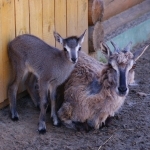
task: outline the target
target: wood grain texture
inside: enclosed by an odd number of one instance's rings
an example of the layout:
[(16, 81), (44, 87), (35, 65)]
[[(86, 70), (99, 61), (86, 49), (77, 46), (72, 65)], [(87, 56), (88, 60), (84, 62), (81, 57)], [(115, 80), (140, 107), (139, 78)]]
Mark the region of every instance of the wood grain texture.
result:
[(54, 16), (54, 2), (56, 1), (52, 0), (43, 0), (43, 40), (49, 44), (53, 46), (55, 46), (55, 40), (53, 34), (54, 29), (55, 31)]
[(14, 0), (0, 0), (0, 42), (1, 40), (0, 47), (0, 102), (7, 98), (7, 88), (10, 77), (10, 67), (7, 52), (7, 48), (8, 44), (15, 36), (15, 27), (14, 6)]
[(29, 33), (29, 5), (28, 0), (15, 0), (15, 9), (16, 25), (16, 34), (17, 36), (22, 34)]
[[(66, 35), (67, 31), (67, 29), (66, 18), (67, 20), (66, 16), (67, 12), (66, 8), (67, 10), (66, 6), (67, 0), (55, 0), (55, 28), (56, 32), (57, 32), (64, 38), (66, 38), (67, 34)], [(62, 49), (62, 47), (57, 41), (56, 43), (56, 47), (60, 49)]]
[(89, 26), (91, 26), (95, 24), (96, 24), (96, 22), (101, 20), (103, 16), (103, 0), (89, 0), (88, 7), (88, 22)]
[(78, 7), (77, 12), (78, 16), (77, 17), (77, 31), (79, 37), (86, 29), (86, 33), (85, 37), (84, 42), (82, 45), (82, 50), (87, 53), (89, 52), (88, 49), (88, 0), (77, 0), (78, 4), (77, 2), (77, 9)]
[(78, 34), (77, 30), (78, 32), (77, 28), (78, 30), (78, 18), (77, 20), (78, 12), (78, 1), (76, 0), (67, 0), (67, 36), (77, 35)]
[(3, 51), (2, 40), (2, 0), (0, 0), (0, 94), (1, 98), (0, 99), (0, 103), (3, 102), (4, 98), (4, 96), (3, 91), (4, 93), (3, 84), (4, 84), (3, 81), (3, 59), (2, 55)]
[(29, 4), (30, 18), (30, 33), (34, 35), (40, 37), (38, 38), (42, 38), (42, 11), (43, 13), (42, 8), (42, 0), (29, 0)]
[(110, 0), (104, 0), (104, 11), (103, 20), (106, 20), (113, 16), (122, 12), (140, 3), (144, 1), (145, 0), (112, 0), (114, 1)]

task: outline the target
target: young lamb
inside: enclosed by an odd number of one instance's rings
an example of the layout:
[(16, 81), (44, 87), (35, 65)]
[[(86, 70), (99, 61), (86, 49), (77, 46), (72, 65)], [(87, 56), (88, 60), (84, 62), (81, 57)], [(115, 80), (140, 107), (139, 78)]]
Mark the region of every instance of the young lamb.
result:
[(123, 104), (126, 97), (128, 95), (129, 89), (128, 85), (133, 81), (135, 64), (138, 59), (144, 52), (148, 46), (141, 50), (134, 53), (130, 52), (131, 43), (122, 50), (116, 47), (116, 45), (112, 42), (113, 47), (114, 45), (114, 52), (112, 53), (105, 43), (101, 43), (101, 47), (102, 51), (106, 56), (109, 62), (106, 64), (101, 63), (82, 52), (73, 72), (72, 73), (69, 78), (65, 85), (65, 89), (64, 98), (65, 100), (62, 106), (58, 111), (58, 115), (60, 119), (66, 127), (71, 128), (76, 128), (76, 123), (87, 123), (91, 127), (98, 129), (104, 124), (107, 118), (113, 116), (120, 108)]

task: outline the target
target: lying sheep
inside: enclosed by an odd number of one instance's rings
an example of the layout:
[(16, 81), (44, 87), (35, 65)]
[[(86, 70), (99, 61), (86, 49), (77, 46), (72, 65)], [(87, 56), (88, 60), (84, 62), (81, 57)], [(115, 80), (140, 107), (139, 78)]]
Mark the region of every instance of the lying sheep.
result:
[(96, 128), (94, 129), (99, 129), (109, 116), (113, 116), (120, 109), (124, 102), (127, 95), (128, 95), (129, 89), (128, 85), (134, 80), (134, 70), (135, 64), (138, 59), (144, 52), (148, 46), (141, 50), (134, 53), (130, 53), (130, 44), (121, 51), (112, 41), (112, 45), (114, 46), (114, 53), (112, 53), (105, 43), (101, 43), (101, 47), (102, 51), (107, 57), (108, 63), (106, 64), (101, 63), (89, 56), (84, 53), (80, 53), (80, 57), (78, 62), (76, 65), (74, 70), (65, 85), (65, 89), (64, 98), (65, 100), (62, 106), (58, 111), (58, 115), (60, 119), (64, 125), (70, 128), (76, 128), (76, 123), (80, 122), (81, 123), (87, 123), (91, 127)]

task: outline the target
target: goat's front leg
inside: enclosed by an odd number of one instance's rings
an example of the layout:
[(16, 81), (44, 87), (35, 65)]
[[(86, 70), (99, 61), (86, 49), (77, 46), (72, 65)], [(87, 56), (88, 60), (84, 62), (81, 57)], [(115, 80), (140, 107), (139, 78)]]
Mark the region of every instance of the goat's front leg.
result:
[(40, 112), (39, 121), (39, 125), (38, 129), (39, 133), (44, 134), (46, 131), (46, 122), (45, 124), (46, 118), (46, 110), (48, 106), (47, 99), (47, 92), (48, 94), (47, 89), (47, 85), (46, 84), (40, 83), (39, 86), (40, 84), (39, 88), (40, 102)]
[(54, 126), (60, 126), (60, 120), (59, 120), (57, 115), (56, 112), (56, 87), (55, 89), (54, 87), (50, 89), (50, 94), (51, 108), (51, 116), (53, 123)]

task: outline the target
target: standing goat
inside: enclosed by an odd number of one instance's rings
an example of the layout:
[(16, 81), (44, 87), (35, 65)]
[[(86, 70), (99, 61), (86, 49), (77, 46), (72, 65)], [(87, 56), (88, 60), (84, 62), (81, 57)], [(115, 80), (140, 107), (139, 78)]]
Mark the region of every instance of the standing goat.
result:
[(60, 119), (67, 127), (72, 128), (76, 128), (76, 123), (87, 123), (91, 127), (98, 129), (104, 124), (107, 118), (114, 115), (119, 109), (123, 104), (126, 97), (129, 91), (128, 85), (132, 82), (134, 75), (134, 70), (135, 64), (138, 59), (144, 52), (148, 46), (141, 50), (134, 53), (134, 54), (130, 52), (131, 42), (127, 47), (121, 51), (121, 49), (117, 48), (115, 44), (111, 42), (114, 47), (114, 53), (111, 52), (109, 48), (105, 44), (101, 43), (102, 51), (106, 56), (108, 60), (108, 64), (103, 64), (99, 62), (82, 52), (76, 65), (74, 70), (71, 74), (65, 85), (65, 89), (64, 98), (65, 100), (62, 106), (58, 111), (58, 115)]
[(51, 106), (51, 116), (53, 120), (53, 124), (57, 126), (59, 123), (58, 116), (57, 118), (55, 107), (55, 102), (56, 88), (61, 84), (67, 79), (74, 68), (75, 65), (78, 60), (78, 53), (81, 49), (81, 45), (84, 40), (85, 31), (80, 37), (73, 36), (65, 39), (63, 39), (58, 33), (54, 32), (54, 36), (57, 41), (63, 45), (64, 50), (60, 50), (56, 48), (50, 46), (40, 39), (32, 35), (27, 34), (16, 37), (9, 45), (8, 54), (12, 65), (13, 73), (13, 79), (11, 83), (8, 88), (8, 97), (10, 102), (10, 106), (11, 116), (12, 120), (18, 120), (18, 114), (16, 108), (16, 96), (19, 84), (23, 77), (29, 73), (31, 73), (35, 75), (37, 79), (38, 83), (37, 82), (39, 89), (40, 106), (39, 127), (38, 126), (39, 133), (46, 133), (46, 126), (45, 122), (47, 103), (48, 92), (50, 92)]

